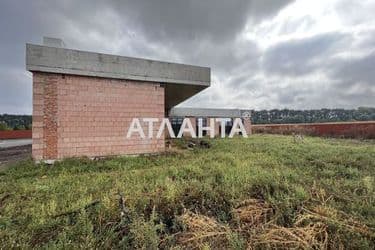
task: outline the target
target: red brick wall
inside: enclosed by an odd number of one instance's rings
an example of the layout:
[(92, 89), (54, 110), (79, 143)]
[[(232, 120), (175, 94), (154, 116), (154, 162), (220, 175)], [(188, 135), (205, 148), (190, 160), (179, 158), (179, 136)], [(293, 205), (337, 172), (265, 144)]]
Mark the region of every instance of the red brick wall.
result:
[(247, 135), (251, 135), (252, 133), (252, 128), (251, 119), (249, 118), (244, 118), (243, 121), (245, 130), (246, 130)]
[[(85, 156), (89, 157), (115, 155), (149, 153), (164, 151), (164, 138), (141, 139), (138, 135), (133, 135), (131, 139), (126, 138), (127, 131), (133, 118), (151, 117), (164, 118), (164, 88), (158, 83), (109, 79), (103, 78), (34, 72), (33, 89), (33, 158), (38, 159), (58, 159), (66, 157)], [(156, 135), (159, 124), (155, 124), (154, 129)], [(145, 133), (147, 133), (147, 127), (143, 126)]]
[(25, 139), (32, 138), (32, 130), (11, 130), (7, 131), (0, 131), (0, 139)]
[(274, 124), (254, 125), (252, 126), (254, 133), (260, 133), (283, 134), (290, 134), (295, 133), (311, 135), (319, 136), (336, 137), (359, 138), (375, 139), (375, 121), (371, 121), (367, 122), (349, 122), (327, 123), (300, 124)]

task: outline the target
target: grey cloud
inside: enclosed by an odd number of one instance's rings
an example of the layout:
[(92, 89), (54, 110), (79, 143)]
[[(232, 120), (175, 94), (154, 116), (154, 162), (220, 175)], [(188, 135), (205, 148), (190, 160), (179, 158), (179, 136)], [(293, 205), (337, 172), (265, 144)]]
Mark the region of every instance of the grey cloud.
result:
[[(322, 95), (328, 98), (323, 98), (320, 96), (316, 96), (313, 100), (318, 102), (319, 101), (327, 107), (332, 107), (353, 108), (354, 102), (355, 106), (354, 107), (365, 106), (374, 106), (374, 99), (375, 93), (374, 89), (368, 86), (358, 86), (359, 88), (352, 90), (351, 88), (347, 88), (343, 86), (339, 86), (335, 84), (330, 84), (327, 90), (319, 92), (321, 96)], [(350, 85), (356, 87), (352, 84), (343, 83), (342, 85)]]
[(26, 74), (25, 70), (13, 69), (9, 68), (0, 68), (0, 74), (1, 78), (0, 85), (0, 114), (5, 113), (16, 113), (20, 114), (27, 113), (31, 114), (31, 102), (32, 96), (31, 91), (32, 87), (30, 78)]
[[(18, 71), (10, 71), (0, 79), (2, 107), (10, 112), (18, 110), (17, 103), (9, 100), (28, 100), (27, 106), (31, 107), (30, 88), (18, 89), (17, 93), (8, 85), (10, 81), (19, 81), (19, 77), (13, 74), (24, 71), (25, 42), (39, 43), (44, 35), (63, 38), (69, 47), (74, 48), (150, 58), (211, 66), (218, 75), (223, 75), (241, 63), (244, 58), (253, 56), (247, 51), (254, 51), (254, 44), (233, 46), (237, 35), (242, 29), (249, 18), (258, 21), (267, 16), (274, 14), (290, 1), (269, 1), (265, 3), (260, 0), (250, 1), (244, 0), (234, 1), (166, 1), (74, 1), (70, 0), (64, 1), (9, 1), (0, 2), (0, 26), (2, 34), (0, 42), (0, 50), (2, 57), (0, 61), (0, 68), (16, 67)], [(240, 54), (235, 51), (235, 46), (242, 46), (243, 50)], [(116, 42), (120, 44), (117, 51), (113, 51), (113, 46)], [(31, 79), (23, 78), (22, 83), (26, 82), (31, 85)], [(257, 14), (252, 16), (248, 14), (252, 11)], [(26, 108), (25, 112), (30, 112), (30, 108)]]
[(368, 48), (374, 50), (375, 48), (375, 37), (374, 35), (375, 31), (375, 27), (373, 28), (369, 28), (369, 29), (365, 31), (360, 33), (359, 36), (361, 39), (358, 44), (359, 48)]
[[(31, 113), (31, 80), (25, 73), (24, 58), (25, 42), (39, 43), (43, 35), (63, 38), (68, 46), (72, 48), (201, 65), (212, 67), (213, 86), (181, 105), (209, 107), (279, 108), (284, 106), (294, 108), (351, 107), (362, 105), (375, 105), (373, 96), (375, 76), (371, 67), (374, 63), (374, 54), (355, 59), (338, 59), (337, 54), (341, 53), (370, 51), (375, 49), (374, 29), (365, 25), (363, 30), (356, 34), (343, 30), (323, 34), (319, 32), (314, 36), (297, 40), (290, 39), (263, 50), (258, 40), (243, 39), (244, 26), (257, 26), (273, 17), (292, 1), (284, 0), (237, 0), (233, 1), (217, 0), (186, 0), (182, 1), (168, 0), (143, 0), (75, 1), (71, 0), (59, 1), (16, 1), (6, 0), (0, 2), (0, 29), (2, 35), (0, 39), (0, 112)], [(336, 12), (348, 25), (369, 23), (374, 3), (367, 4), (352, 0), (341, 0)], [(281, 35), (290, 34), (301, 28), (308, 29), (320, 21), (314, 17), (307, 15), (299, 21), (284, 20), (278, 31)], [(324, 88), (308, 78), (316, 73), (323, 74)]]
[(308, 92), (304, 90), (300, 90), (297, 88), (291, 89), (293, 88), (283, 88), (279, 93), (278, 98), (279, 102), (283, 104), (284, 105), (289, 105), (297, 103), (295, 102), (300, 102), (305, 100), (306, 99), (304, 96), (309, 93)]
[(347, 0), (342, 0), (338, 2), (337, 3), (335, 7), (336, 7), (338, 16), (345, 25), (356, 25), (365, 23), (372, 20), (374, 12), (375, 12), (375, 2), (373, 1), (369, 1)]
[(232, 40), (243, 27), (248, 19), (259, 20), (278, 11), (283, 6), (291, 1), (285, 0), (272, 1), (268, 0), (236, 0), (232, 1), (222, 0), (205, 0), (207, 1), (193, 0), (178, 1), (172, 0), (155, 0), (153, 1), (126, 1), (125, 5), (123, 1), (115, 1), (117, 10), (129, 17), (132, 22), (140, 26), (143, 31), (149, 38), (159, 40), (169, 40), (174, 41), (211, 39), (217, 42), (223, 40)]
[(303, 17), (302, 18), (289, 20), (282, 25), (280, 29), (279, 33), (284, 34), (289, 34), (295, 32), (295, 30), (302, 27), (306, 29), (307, 29), (313, 26), (316, 22), (311, 16), (307, 15)]
[(375, 71), (372, 69), (375, 64), (375, 50), (374, 52), (364, 57), (353, 59), (346, 59), (336, 60), (330, 69), (329, 75), (333, 81), (330, 85), (331, 91), (331, 97), (335, 97), (343, 103), (343, 105), (349, 105), (346, 103), (355, 103), (359, 106), (370, 106), (374, 105), (375, 93)]
[(266, 51), (263, 58), (263, 67), (265, 71), (272, 73), (283, 75), (289, 75), (296, 76), (310, 73), (316, 69), (321, 68), (322, 64), (325, 64), (325, 60), (329, 58), (336, 51), (342, 48), (346, 42), (350, 39), (350, 36), (340, 33), (330, 33), (313, 36), (313, 37), (296, 40), (288, 41), (277, 44)]
[[(139, 56), (165, 60), (171, 57), (173, 53), (179, 55), (171, 58), (179, 62), (210, 66), (218, 73), (230, 71), (234, 67), (238, 67), (244, 60), (248, 61), (256, 59), (257, 48), (255, 43), (248, 42), (247, 44), (239, 43), (236, 38), (250, 19), (255, 23), (270, 15), (276, 14), (282, 7), (291, 2), (287, 0), (277, 1), (252, 0), (219, 1), (215, 0), (203, 1), (194, 0), (188, 1), (159, 0), (153, 1), (114, 1), (105, 4), (101, 1), (91, 1), (89, 5), (84, 8), (81, 0), (77, 7), (76, 1), (65, 1), (60, 3), (57, 8), (49, 7), (54, 11), (46, 12), (49, 18), (53, 20), (53, 16), (60, 16), (66, 24), (72, 26), (81, 32), (83, 37), (85, 33), (96, 32), (105, 37), (127, 36), (130, 40), (117, 53), (126, 54), (130, 53), (134, 56)], [(77, 43), (75, 38), (67, 37), (71, 40), (67, 43), (79, 48), (88, 48), (92, 50), (103, 50), (103, 44), (95, 44), (95, 41), (88, 41), (83, 39)], [(111, 15), (115, 23), (109, 24), (104, 21), (106, 16)], [(171, 54), (156, 52), (160, 48), (167, 48)], [(141, 36), (143, 40), (135, 43)], [(90, 15), (93, 18), (85, 18)], [(98, 14), (97, 9), (101, 10)]]
[(335, 79), (341, 79), (340, 85), (350, 85), (359, 83), (375, 87), (375, 72), (374, 68), (375, 62), (375, 49), (374, 52), (368, 55), (361, 58), (336, 60), (332, 67), (331, 76)]

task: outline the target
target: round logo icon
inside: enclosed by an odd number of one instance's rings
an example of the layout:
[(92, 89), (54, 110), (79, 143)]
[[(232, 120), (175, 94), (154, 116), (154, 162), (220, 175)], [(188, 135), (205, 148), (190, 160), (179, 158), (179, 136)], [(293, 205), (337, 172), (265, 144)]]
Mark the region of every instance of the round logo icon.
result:
[(242, 118), (246, 119), (250, 119), (251, 117), (251, 113), (249, 111), (246, 111), (242, 112)]

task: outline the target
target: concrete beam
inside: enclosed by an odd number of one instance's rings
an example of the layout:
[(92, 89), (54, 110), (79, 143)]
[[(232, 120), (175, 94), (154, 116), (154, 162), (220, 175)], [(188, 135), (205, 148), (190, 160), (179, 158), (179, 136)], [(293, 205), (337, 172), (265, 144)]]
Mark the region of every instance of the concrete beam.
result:
[(46, 72), (100, 77), (122, 79), (146, 81), (165, 83), (192, 85), (196, 85), (204, 87), (210, 86), (210, 68), (151, 60), (121, 56), (104, 54), (91, 52), (29, 44), (26, 44), (26, 68), (30, 71), (37, 71)]

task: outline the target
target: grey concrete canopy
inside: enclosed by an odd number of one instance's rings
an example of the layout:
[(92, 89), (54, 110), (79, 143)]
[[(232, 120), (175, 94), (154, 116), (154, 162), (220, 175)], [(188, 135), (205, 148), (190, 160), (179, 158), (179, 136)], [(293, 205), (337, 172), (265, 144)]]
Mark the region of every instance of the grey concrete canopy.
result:
[(181, 64), (157, 61), (152, 60), (105, 54), (61, 48), (30, 44), (26, 44), (26, 70), (33, 71), (90, 76), (109, 78), (133, 80), (156, 82), (165, 84), (165, 101), (166, 109), (169, 109), (206, 88), (210, 86), (210, 68)]
[(197, 117), (228, 118), (237, 118), (249, 116), (251, 115), (251, 110), (233, 109), (222, 109), (214, 108), (216, 109), (208, 108), (181, 108), (175, 107), (170, 110), (169, 117)]

